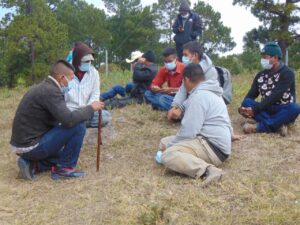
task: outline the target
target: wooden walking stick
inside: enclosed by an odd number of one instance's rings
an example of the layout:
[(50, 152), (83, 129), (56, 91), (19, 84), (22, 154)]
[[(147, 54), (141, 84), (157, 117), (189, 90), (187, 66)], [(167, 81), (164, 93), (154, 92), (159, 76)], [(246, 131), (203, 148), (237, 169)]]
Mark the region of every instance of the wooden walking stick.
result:
[(99, 172), (100, 162), (101, 145), (102, 144), (101, 129), (102, 113), (101, 109), (100, 111), (99, 109), (98, 124), (98, 136), (97, 151), (97, 157), (96, 166), (97, 172)]

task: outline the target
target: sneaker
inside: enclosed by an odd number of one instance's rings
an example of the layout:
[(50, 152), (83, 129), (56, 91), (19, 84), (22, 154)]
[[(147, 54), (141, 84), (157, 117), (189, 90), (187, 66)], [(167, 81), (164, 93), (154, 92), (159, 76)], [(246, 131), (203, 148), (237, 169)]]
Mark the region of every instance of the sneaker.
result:
[(283, 125), (279, 128), (278, 132), (282, 137), (286, 137), (288, 134), (288, 126), (287, 125)]
[(203, 177), (203, 182), (202, 186), (204, 187), (212, 183), (213, 182), (219, 181), (225, 173), (220, 169), (214, 166), (210, 166), (208, 167), (207, 167), (206, 171)]
[(35, 178), (35, 167), (33, 162), (26, 160), (20, 157), (18, 159), (18, 165), (20, 172), (21, 175), (23, 179), (28, 180), (34, 180)]
[(74, 178), (78, 178), (86, 176), (84, 175), (86, 174), (82, 171), (78, 171), (73, 168), (65, 168), (56, 166), (54, 167), (53, 165), (51, 172), (51, 178), (54, 180), (65, 179)]
[(243, 130), (245, 134), (256, 133), (256, 127), (257, 127), (256, 123), (254, 124), (249, 123), (245, 123), (243, 127)]

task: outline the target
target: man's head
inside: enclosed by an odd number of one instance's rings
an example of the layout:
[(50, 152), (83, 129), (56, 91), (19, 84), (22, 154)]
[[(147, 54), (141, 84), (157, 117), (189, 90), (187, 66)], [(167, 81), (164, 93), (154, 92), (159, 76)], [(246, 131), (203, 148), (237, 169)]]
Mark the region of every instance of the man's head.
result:
[(155, 63), (156, 58), (155, 55), (153, 51), (149, 50), (150, 51), (146, 51), (143, 55), (142, 58), (146, 59), (144, 60), (144, 64), (148, 65), (147, 64)]
[(189, 3), (185, 0), (183, 0), (181, 3), (180, 7), (179, 8), (179, 13), (183, 19), (184, 18), (187, 19), (189, 17), (190, 9)]
[(73, 51), (73, 59), (72, 63), (75, 69), (76, 73), (80, 72), (78, 71), (85, 72), (89, 71), (91, 64), (91, 63), (94, 59), (94, 55), (95, 55), (92, 49), (84, 43), (82, 42), (76, 42)]
[(206, 79), (205, 78), (203, 70), (199, 64), (196, 64), (192, 63), (185, 67), (185, 68), (183, 71), (183, 81), (187, 92), (190, 92), (192, 90), (202, 82)]
[(279, 63), (282, 57), (282, 51), (280, 47), (277, 43), (273, 42), (267, 42), (261, 52), (261, 64), (264, 69), (271, 69), (277, 66)]
[(196, 41), (192, 41), (183, 45), (183, 55), (182, 62), (186, 65), (190, 64), (191, 63), (200, 63), (201, 60), (203, 56), (203, 49), (201, 45)]
[(50, 75), (59, 83), (61, 87), (67, 87), (69, 82), (74, 79), (74, 74), (75, 70), (73, 66), (65, 60), (62, 60), (62, 59), (55, 62), (50, 71)]
[(165, 67), (170, 71), (175, 70), (176, 68), (176, 60), (177, 56), (176, 49), (172, 48), (166, 48), (163, 52), (162, 54)]

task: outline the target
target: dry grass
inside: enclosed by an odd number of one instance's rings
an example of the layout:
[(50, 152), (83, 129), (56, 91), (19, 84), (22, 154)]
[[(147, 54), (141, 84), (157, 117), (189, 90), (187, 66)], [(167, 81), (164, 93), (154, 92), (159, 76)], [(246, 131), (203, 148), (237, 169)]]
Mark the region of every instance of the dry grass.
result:
[[(131, 106), (112, 112), (113, 118), (111, 127), (103, 129), (104, 141), (100, 173), (95, 173), (96, 130), (89, 130), (78, 166), (88, 173), (86, 178), (78, 180), (53, 182), (48, 173), (41, 174), (35, 182), (25, 182), (17, 178), (18, 170), (16, 164), (16, 158), (10, 151), (8, 142), (11, 134), (11, 125), (15, 110), (25, 90), (21, 88), (13, 90), (1, 89), (0, 100), (0, 137), (0, 169), (0, 224), (74, 224), (78, 225), (93, 224), (194, 224), (227, 225), (231, 224), (242, 225), (246, 224), (259, 225), (300, 224), (300, 123), (298, 119), (289, 137), (283, 138), (276, 134), (260, 134), (250, 135), (241, 141), (234, 143), (232, 156), (222, 167), (227, 173), (226, 179), (205, 189), (201, 187), (201, 181), (176, 175), (166, 172), (162, 166), (157, 165), (154, 161), (154, 157), (160, 138), (175, 133), (179, 125), (168, 123), (165, 118), (165, 113), (154, 111), (148, 106)], [(230, 109), (233, 125), (237, 133), (242, 133), (240, 126), (242, 119), (237, 113), (237, 107), (249, 86), (252, 78), (248, 77), (239, 77), (235, 80), (235, 101), (230, 105)]]

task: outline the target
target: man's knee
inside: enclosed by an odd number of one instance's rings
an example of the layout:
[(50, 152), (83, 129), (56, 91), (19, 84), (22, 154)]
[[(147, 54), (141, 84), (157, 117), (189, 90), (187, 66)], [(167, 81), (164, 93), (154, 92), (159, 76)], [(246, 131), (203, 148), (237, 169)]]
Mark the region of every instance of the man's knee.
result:
[(146, 99), (146, 100), (150, 101), (151, 97), (153, 97), (153, 92), (149, 90), (147, 90), (146, 92), (145, 90), (144, 96)]
[(102, 121), (101, 126), (103, 127), (110, 123), (111, 118), (111, 114), (106, 110), (103, 110), (102, 113), (102, 119), (101, 123)]

